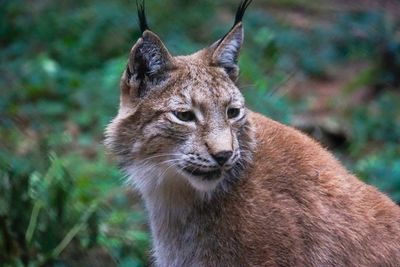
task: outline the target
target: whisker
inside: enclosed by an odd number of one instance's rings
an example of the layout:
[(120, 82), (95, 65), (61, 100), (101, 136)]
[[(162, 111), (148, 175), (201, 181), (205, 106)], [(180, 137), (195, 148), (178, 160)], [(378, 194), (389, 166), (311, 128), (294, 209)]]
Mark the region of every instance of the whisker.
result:
[[(169, 163), (176, 163), (174, 162), (179, 163), (180, 159), (169, 159), (171, 160), (166, 160), (152, 166), (151, 171), (165, 164), (169, 165)], [(169, 166), (168, 166), (160, 176), (161, 177), (165, 174), (166, 170), (167, 170), (173, 165), (175, 165), (173, 164)], [(178, 164), (174, 164), (176, 165)]]
[(177, 164), (172, 164), (164, 170), (164, 171), (161, 175), (162, 178), (166, 172), (172, 167), (178, 166), (179, 164), (179, 162), (175, 163)]
[(245, 85), (240, 85), (240, 90), (244, 89), (253, 88), (257, 85), (255, 84), (247, 84)]
[(152, 156), (148, 157), (142, 160), (146, 160), (160, 157), (171, 156), (179, 156), (183, 154), (177, 153), (166, 153), (164, 154), (159, 154)]
[(141, 160), (137, 161), (136, 164), (142, 164), (149, 161), (153, 159), (164, 157), (171, 156), (182, 156), (182, 154), (161, 154), (157, 155), (151, 156)]
[[(286, 78), (271, 90), (270, 91), (267, 96), (270, 97), (274, 96), (274, 94), (275, 94), (289, 82), (298, 72), (296, 69), (295, 71), (293, 71), (286, 76)], [(286, 90), (283, 94), (276, 95), (279, 97), (283, 97), (289, 90), (287, 87)]]

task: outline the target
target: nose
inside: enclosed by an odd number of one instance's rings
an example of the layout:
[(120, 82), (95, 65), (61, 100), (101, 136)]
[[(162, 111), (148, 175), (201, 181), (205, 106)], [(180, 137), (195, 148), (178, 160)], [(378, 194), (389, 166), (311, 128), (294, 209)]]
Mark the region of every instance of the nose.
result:
[(222, 151), (211, 155), (217, 162), (220, 166), (223, 166), (231, 157), (233, 153), (232, 151)]

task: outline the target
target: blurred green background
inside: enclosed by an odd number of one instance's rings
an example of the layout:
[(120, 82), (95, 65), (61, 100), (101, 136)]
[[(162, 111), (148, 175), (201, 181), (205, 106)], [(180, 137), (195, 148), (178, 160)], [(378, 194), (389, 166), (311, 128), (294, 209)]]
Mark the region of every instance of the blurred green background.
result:
[[(144, 266), (148, 264), (150, 239), (144, 210), (138, 196), (123, 186), (123, 176), (105, 153), (103, 143), (103, 129), (117, 111), (119, 90), (118, 83), (131, 47), (139, 36), (134, 0), (104, 1), (100, 0), (36, 1), (5, 0), (0, 3), (0, 266)], [(253, 3), (245, 17), (246, 38), (241, 58), (241, 87), (250, 107), (284, 123), (293, 125), (318, 139), (338, 156), (351, 171), (400, 202), (400, 16), (400, 1), (357, 0), (351, 1), (259, 0)], [(147, 11), (151, 28), (160, 35), (173, 54), (187, 54), (215, 41), (230, 28), (238, 1), (147, 0)]]

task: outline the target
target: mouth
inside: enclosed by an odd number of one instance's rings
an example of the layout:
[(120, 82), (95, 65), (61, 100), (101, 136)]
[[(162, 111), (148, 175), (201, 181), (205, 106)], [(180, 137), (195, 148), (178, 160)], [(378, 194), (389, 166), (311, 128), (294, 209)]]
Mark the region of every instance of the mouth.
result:
[(193, 176), (200, 178), (204, 180), (214, 180), (218, 179), (221, 175), (221, 170), (204, 171), (200, 170), (193, 170), (188, 168), (184, 168), (183, 170), (190, 175)]

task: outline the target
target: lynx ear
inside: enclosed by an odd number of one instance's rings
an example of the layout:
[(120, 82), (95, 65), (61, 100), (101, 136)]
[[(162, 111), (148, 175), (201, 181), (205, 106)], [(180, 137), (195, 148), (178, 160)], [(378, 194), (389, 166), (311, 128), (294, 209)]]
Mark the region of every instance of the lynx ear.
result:
[(235, 25), (233, 29), (221, 40), (213, 45), (212, 47), (216, 47), (212, 55), (212, 64), (219, 66), (225, 69), (225, 70), (232, 80), (236, 80), (239, 74), (239, 70), (238, 63), (239, 54), (243, 41), (243, 34), (244, 36), (243, 30), (242, 23), (238, 23), (240, 24)]
[(172, 57), (157, 35), (147, 30), (146, 30), (141, 37), (133, 47), (130, 54), (126, 74), (129, 82), (136, 82), (140, 84), (139, 95), (141, 96), (145, 94), (148, 87), (157, 85), (167, 78), (168, 70), (172, 69)]
[(132, 48), (130, 54), (125, 76), (127, 83), (135, 85), (137, 88), (137, 92), (138, 96), (144, 96), (150, 88), (156, 86), (168, 78), (168, 72), (172, 67), (172, 63), (173, 59), (165, 46), (157, 35), (149, 30), (144, 11), (144, 1), (142, 5), (138, 5), (138, 13), (140, 28), (142, 32), (142, 36)]
[(253, 0), (243, 0), (240, 4), (237, 10), (234, 24), (230, 31), (221, 39), (215, 43), (209, 48), (212, 51), (211, 64), (224, 68), (227, 73), (234, 82), (239, 74), (238, 60), (241, 47), (242, 47), (244, 36), (242, 21), (245, 11), (252, 1)]

